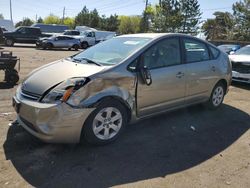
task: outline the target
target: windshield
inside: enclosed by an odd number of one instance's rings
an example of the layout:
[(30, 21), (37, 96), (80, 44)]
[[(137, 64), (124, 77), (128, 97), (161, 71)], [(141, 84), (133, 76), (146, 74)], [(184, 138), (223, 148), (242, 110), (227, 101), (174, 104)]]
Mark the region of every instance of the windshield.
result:
[(114, 65), (119, 63), (123, 60), (125, 59), (134, 52), (143, 46), (148, 42), (152, 39), (151, 38), (133, 37), (118, 37), (106, 41), (101, 43), (82, 52), (72, 57), (75, 60), (87, 59), (100, 64), (103, 65)]
[(237, 51), (236, 51), (235, 55), (250, 55), (250, 46), (245, 46), (247, 47), (244, 47), (240, 49)]

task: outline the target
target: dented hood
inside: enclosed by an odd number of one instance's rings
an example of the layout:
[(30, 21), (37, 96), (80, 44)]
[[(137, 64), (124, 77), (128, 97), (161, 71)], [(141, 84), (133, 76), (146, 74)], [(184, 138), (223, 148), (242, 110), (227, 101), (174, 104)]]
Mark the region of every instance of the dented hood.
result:
[(105, 69), (105, 66), (98, 66), (94, 64), (77, 63), (69, 61), (64, 59), (41, 67), (32, 72), (24, 82), (22, 86), (22, 89), (28, 92), (30, 92), (36, 94), (41, 95), (46, 91), (57, 84), (68, 79), (68, 78), (77, 77), (87, 77), (99, 72)]

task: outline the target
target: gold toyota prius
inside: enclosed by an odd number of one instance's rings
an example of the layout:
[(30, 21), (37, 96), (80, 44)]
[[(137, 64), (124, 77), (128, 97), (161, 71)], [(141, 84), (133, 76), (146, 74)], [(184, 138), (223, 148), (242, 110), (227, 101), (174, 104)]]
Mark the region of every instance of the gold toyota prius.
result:
[(107, 144), (117, 139), (128, 123), (160, 113), (204, 102), (211, 109), (217, 109), (222, 103), (231, 81), (232, 73), (231, 64), (227, 55), (211, 44), (199, 39), (184, 34), (134, 34), (115, 37), (70, 57), (53, 62), (37, 69), (30, 73), (23, 83), (19, 85), (13, 100), (13, 106), (17, 113), (17, 120), (28, 132), (46, 142), (61, 143), (77, 143), (83, 138), (93, 144)]

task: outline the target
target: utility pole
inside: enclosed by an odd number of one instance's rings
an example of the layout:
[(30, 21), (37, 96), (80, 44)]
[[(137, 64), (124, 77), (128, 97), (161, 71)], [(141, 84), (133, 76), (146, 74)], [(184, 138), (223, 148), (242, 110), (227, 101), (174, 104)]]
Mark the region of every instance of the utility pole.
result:
[(64, 23), (65, 15), (65, 8), (64, 6), (63, 11), (62, 23)]
[(161, 8), (162, 5), (162, 0), (159, 0), (159, 4)]
[(146, 0), (145, 11), (147, 9), (148, 5), (148, 0)]
[(13, 22), (12, 11), (12, 4), (11, 0), (10, 1), (10, 17), (12, 22)]
[(37, 13), (35, 18), (36, 24), (37, 22)]

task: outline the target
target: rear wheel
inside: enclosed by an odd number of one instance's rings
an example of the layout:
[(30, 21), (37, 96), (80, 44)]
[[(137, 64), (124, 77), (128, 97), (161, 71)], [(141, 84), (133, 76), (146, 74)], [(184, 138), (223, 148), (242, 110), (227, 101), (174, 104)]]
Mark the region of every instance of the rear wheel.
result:
[(107, 144), (113, 141), (118, 138), (127, 123), (127, 113), (126, 109), (121, 103), (116, 101), (115, 101), (108, 100), (101, 102), (96, 109), (90, 115), (84, 125), (82, 135), (89, 143), (99, 145)]
[(89, 46), (87, 42), (82, 42), (82, 44), (81, 44), (83, 49), (87, 49)]
[(223, 102), (225, 94), (225, 86), (220, 82), (218, 83), (217, 83), (213, 90), (209, 100), (206, 105), (209, 109), (214, 110), (220, 107)]
[(52, 49), (53, 48), (53, 44), (49, 43), (47, 43), (46, 46), (47, 49)]
[(6, 39), (5, 41), (5, 45), (8, 46), (13, 46), (14, 45), (14, 41), (11, 39)]
[(19, 76), (17, 71), (15, 70), (11, 70), (13, 71), (6, 71), (5, 80), (7, 83), (15, 85), (13, 84), (16, 84), (19, 80)]
[(79, 47), (77, 44), (73, 45), (72, 48), (76, 51), (78, 51)]

